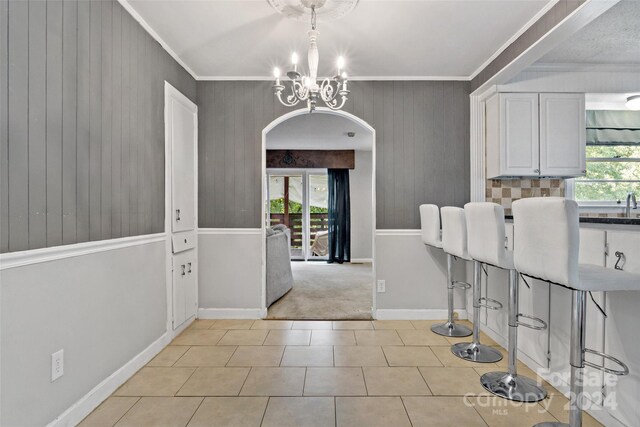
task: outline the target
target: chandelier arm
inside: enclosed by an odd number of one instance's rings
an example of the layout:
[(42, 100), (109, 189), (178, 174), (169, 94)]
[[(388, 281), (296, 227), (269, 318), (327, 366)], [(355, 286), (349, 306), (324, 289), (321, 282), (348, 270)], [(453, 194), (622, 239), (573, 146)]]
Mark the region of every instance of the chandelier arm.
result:
[(335, 99), (331, 102), (326, 102), (327, 107), (332, 110), (340, 110), (345, 104), (347, 100), (347, 96), (342, 94), (342, 98), (340, 103), (338, 105), (338, 103), (337, 99)]
[[(331, 102), (335, 100), (339, 94), (339, 90), (340, 84), (334, 80), (327, 78), (321, 83), (321, 97), (325, 103)], [(334, 81), (336, 84), (335, 88), (333, 85)]]
[(292, 81), (292, 91), (295, 96), (298, 100), (299, 101), (306, 101), (308, 97), (309, 93), (309, 88), (302, 84), (302, 83), (296, 81)]
[(294, 106), (300, 102), (300, 101), (297, 97), (287, 96), (286, 101), (282, 99), (282, 90), (276, 90), (275, 93), (278, 99), (282, 105), (289, 107)]

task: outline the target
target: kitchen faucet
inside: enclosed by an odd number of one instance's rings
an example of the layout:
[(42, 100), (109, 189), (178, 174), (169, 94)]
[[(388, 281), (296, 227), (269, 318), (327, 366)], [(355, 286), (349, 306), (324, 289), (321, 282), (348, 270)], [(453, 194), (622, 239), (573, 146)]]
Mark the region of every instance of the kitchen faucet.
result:
[(637, 209), (637, 203), (636, 196), (634, 192), (628, 192), (626, 199), (626, 217), (629, 218), (631, 217), (631, 209)]

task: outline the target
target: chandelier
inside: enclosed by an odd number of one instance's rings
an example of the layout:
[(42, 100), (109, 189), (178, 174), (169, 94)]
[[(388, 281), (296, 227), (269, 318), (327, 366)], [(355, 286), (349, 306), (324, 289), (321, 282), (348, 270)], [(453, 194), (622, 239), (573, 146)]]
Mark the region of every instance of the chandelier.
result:
[[(315, 111), (318, 99), (321, 99), (327, 107), (333, 110), (338, 110), (343, 107), (350, 92), (347, 88), (347, 75), (344, 69), (345, 62), (342, 56), (337, 59), (337, 74), (330, 78), (326, 78), (319, 83), (317, 75), (319, 60), (319, 56), (317, 44), (317, 38), (319, 33), (316, 29), (316, 1), (308, 0), (302, 2), (311, 9), (311, 29), (308, 33), (309, 39), (308, 59), (309, 69), (309, 76), (303, 76), (298, 70), (298, 55), (294, 52), (291, 58), (293, 69), (287, 72), (288, 81), (280, 81), (281, 74), (279, 68), (274, 68), (275, 83), (273, 87), (275, 95), (282, 104), (289, 107), (306, 101), (309, 112)], [(325, 1), (320, 1), (320, 7)], [(289, 89), (284, 87), (288, 83)]]

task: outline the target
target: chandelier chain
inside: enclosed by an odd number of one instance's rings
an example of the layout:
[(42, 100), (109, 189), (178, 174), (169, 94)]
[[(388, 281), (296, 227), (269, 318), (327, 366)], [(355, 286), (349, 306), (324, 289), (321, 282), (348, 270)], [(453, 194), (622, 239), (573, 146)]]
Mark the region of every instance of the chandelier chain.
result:
[(316, 30), (317, 25), (316, 24), (316, 16), (315, 5), (313, 6), (311, 6), (311, 22), (312, 30)]

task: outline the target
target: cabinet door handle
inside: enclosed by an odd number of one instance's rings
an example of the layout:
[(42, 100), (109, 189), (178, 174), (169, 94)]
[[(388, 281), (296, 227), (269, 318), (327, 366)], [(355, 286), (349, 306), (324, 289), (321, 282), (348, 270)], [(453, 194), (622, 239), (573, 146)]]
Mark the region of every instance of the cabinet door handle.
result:
[(534, 169), (534, 173), (540, 173), (540, 170), (538, 169)]
[(176, 221), (180, 221), (181, 217), (180, 219), (180, 209), (176, 209)]
[(185, 276), (186, 272), (185, 274), (185, 265), (181, 265), (182, 273), (181, 271), (181, 276)]
[(187, 263), (188, 267), (188, 271), (186, 272), (191, 273), (192, 273), (192, 267), (191, 269), (192, 263), (190, 262)]

